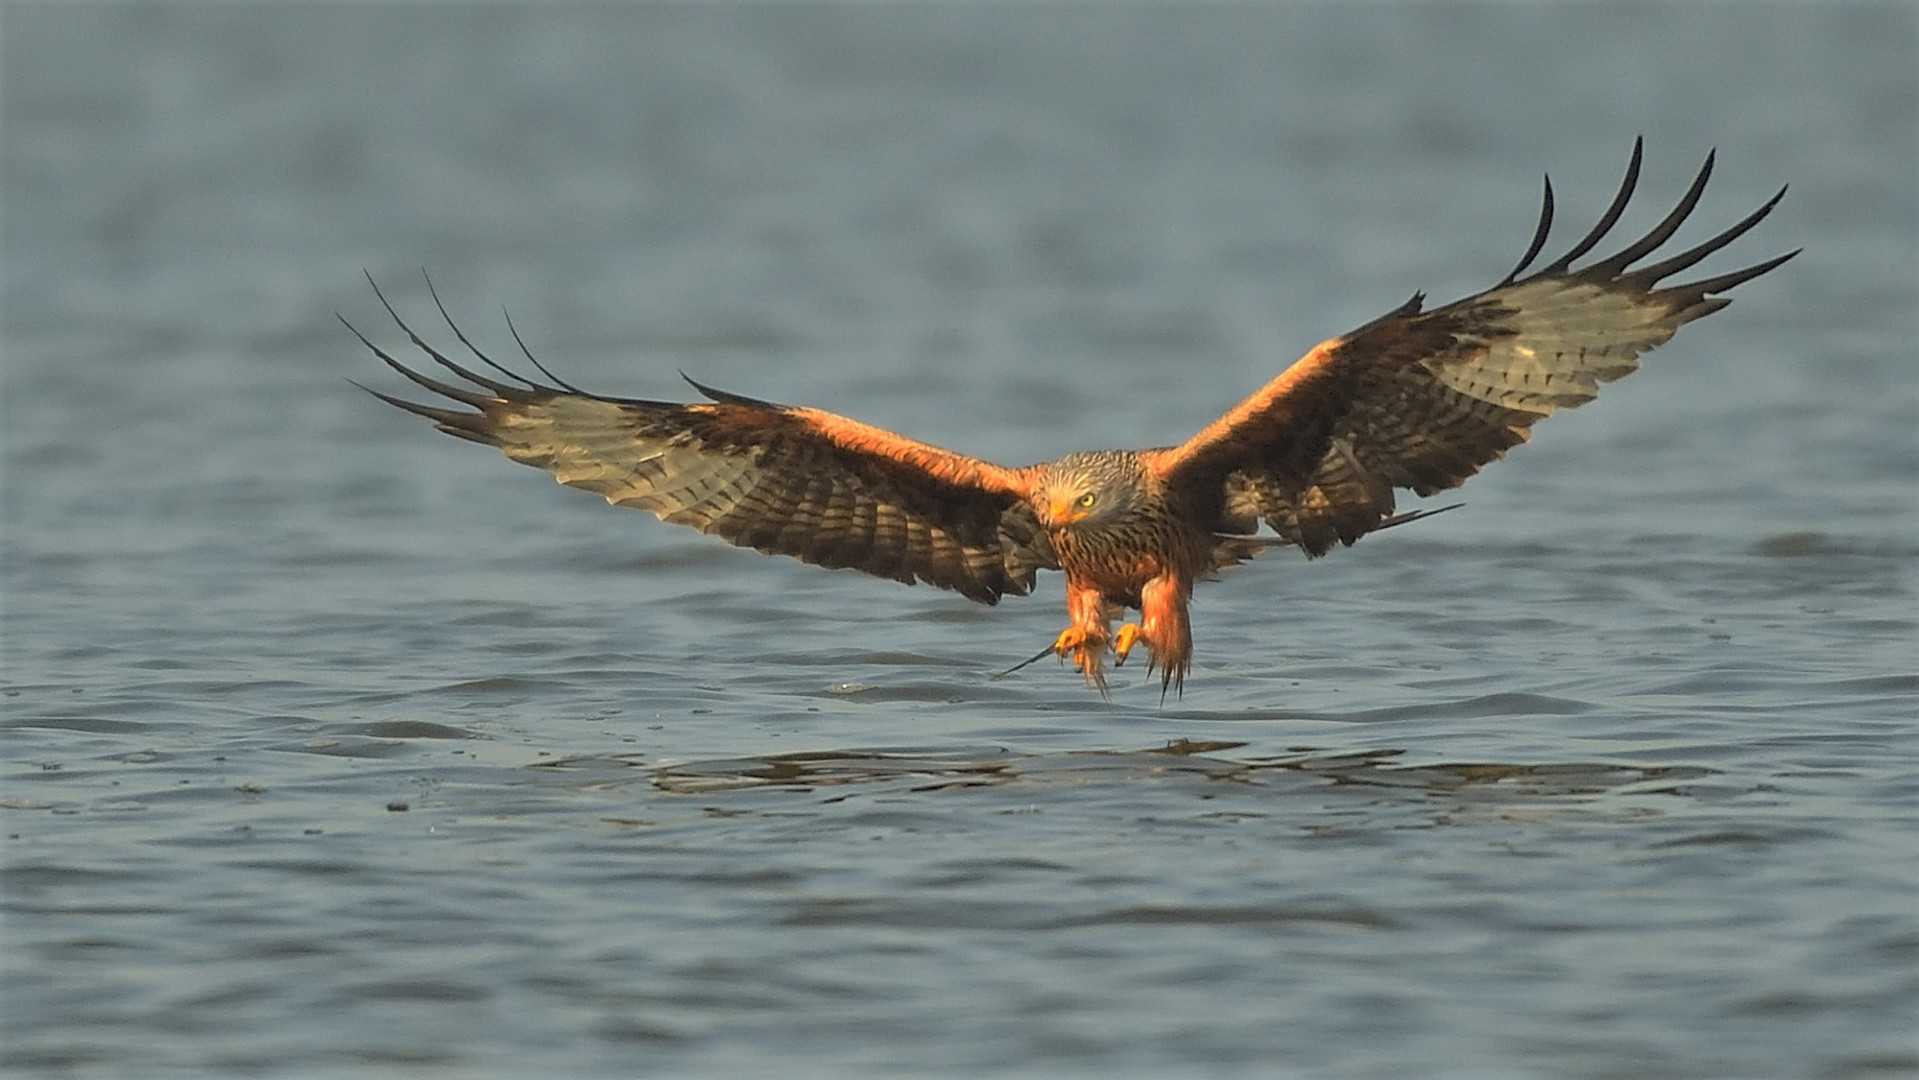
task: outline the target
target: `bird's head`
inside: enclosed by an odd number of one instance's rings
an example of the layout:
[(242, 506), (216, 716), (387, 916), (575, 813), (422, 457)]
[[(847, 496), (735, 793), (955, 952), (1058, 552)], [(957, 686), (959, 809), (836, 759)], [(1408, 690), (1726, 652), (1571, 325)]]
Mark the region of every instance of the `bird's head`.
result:
[(1145, 473), (1134, 455), (1115, 451), (1075, 453), (1050, 464), (1043, 474), (1032, 501), (1041, 524), (1050, 529), (1094, 528), (1124, 520), (1138, 510), (1145, 492)]

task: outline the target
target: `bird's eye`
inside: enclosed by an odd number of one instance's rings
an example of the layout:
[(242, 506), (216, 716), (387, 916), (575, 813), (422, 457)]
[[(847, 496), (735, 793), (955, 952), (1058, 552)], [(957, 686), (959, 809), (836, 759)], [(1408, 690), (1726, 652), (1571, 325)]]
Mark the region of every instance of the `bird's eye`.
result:
[(1077, 504), (1081, 507), (1086, 508), (1090, 508), (1095, 505), (1097, 498), (1095, 493), (1089, 492), (1084, 494), (1077, 500)]

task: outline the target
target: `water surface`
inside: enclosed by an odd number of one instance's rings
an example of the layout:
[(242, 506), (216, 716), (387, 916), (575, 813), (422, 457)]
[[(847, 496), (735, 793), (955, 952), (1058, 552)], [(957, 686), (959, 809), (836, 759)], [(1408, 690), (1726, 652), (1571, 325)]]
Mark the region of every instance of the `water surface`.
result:
[[(1059, 1074), (1536, 1077), (1868, 1077), (1919, 1073), (1914, 581), (1919, 339), (1915, 22), (1910, 6), (382, 6), (13, 5), (4, 33), (4, 923), (3, 1062), (19, 1075), (312, 1074), (552, 1075)], [(676, 377), (836, 410), (1008, 463), (1182, 439), (1314, 344), (1425, 290), (1444, 301), (1497, 279), (1530, 235), (1540, 171), (1553, 170), (1568, 240), (1599, 212), (1638, 133), (1649, 143), (1639, 227), (1661, 214), (1714, 144), (1721, 168), (1689, 236), (1703, 239), (1791, 181), (1782, 210), (1704, 274), (1803, 245), (1807, 252), (1464, 489), (1465, 508), (1313, 563), (1280, 554), (1200, 594), (1196, 669), (1177, 700), (1130, 672), (1108, 706), (1051, 662), (990, 680), (1060, 629), (1059, 582), (999, 607), (754, 555), (605, 505), (378, 404), (345, 379), (393, 383), (334, 321), (338, 311), (398, 349), (361, 269), (428, 326), (422, 265), (478, 341), (510, 353), (499, 306), (569, 379), (615, 394), (683, 395)]]

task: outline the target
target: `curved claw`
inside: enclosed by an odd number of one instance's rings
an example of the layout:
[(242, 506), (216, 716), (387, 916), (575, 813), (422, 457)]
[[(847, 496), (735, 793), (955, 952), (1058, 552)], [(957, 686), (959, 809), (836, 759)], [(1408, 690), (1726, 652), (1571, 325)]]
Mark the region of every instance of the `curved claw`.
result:
[(1098, 689), (1102, 695), (1107, 694), (1107, 684), (1103, 674), (1103, 657), (1110, 643), (1105, 637), (1093, 633), (1082, 627), (1069, 627), (1057, 637), (1052, 650), (1063, 659), (1071, 658), (1088, 683)]
[(1126, 623), (1119, 628), (1114, 644), (1116, 657), (1114, 667), (1123, 666), (1135, 644), (1139, 641), (1143, 631), (1138, 623)]

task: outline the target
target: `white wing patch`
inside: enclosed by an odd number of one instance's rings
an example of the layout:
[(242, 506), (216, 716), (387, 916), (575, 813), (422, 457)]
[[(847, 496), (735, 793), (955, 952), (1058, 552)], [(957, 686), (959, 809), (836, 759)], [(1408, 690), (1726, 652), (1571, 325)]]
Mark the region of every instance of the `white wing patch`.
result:
[(1560, 408), (1576, 407), (1595, 398), (1600, 383), (1613, 381), (1638, 369), (1638, 356), (1668, 341), (1679, 327), (1671, 312), (1634, 296), (1586, 282), (1561, 278), (1535, 281), (1495, 291), (1486, 301), (1506, 311), (1495, 321), (1513, 334), (1489, 339), (1466, 338), (1468, 350), (1426, 358), (1421, 362), (1441, 383), (1468, 397), (1507, 408), (1548, 415)]
[[(733, 509), (750, 489), (757, 467), (752, 452), (718, 453), (685, 435), (662, 439), (638, 436), (617, 404), (564, 395), (500, 415), (496, 427), (500, 448), (511, 459), (551, 471), (560, 483), (600, 494), (613, 504), (651, 511), (664, 521), (702, 528)], [(567, 442), (556, 441), (557, 432), (570, 432)]]

